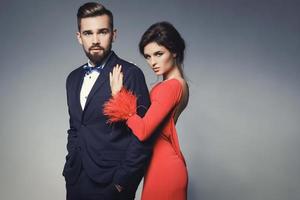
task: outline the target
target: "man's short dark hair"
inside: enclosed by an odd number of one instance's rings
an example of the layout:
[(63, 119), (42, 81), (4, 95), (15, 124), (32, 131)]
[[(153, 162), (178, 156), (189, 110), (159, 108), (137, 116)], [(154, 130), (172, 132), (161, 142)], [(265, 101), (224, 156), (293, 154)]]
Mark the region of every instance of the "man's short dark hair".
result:
[(113, 30), (113, 15), (111, 11), (105, 8), (102, 4), (93, 2), (89, 2), (87, 3), (86, 3), (79, 8), (77, 14), (77, 18), (78, 30), (80, 31), (81, 20), (82, 18), (93, 17), (99, 16), (106, 15), (109, 17), (110, 25), (111, 30)]

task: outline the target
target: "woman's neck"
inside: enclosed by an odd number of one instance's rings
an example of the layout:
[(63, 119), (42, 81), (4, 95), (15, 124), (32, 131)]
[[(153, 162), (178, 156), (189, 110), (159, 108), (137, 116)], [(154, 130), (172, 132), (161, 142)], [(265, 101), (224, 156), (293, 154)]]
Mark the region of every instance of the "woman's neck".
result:
[(183, 78), (183, 75), (180, 69), (179, 68), (181, 67), (176, 66), (175, 65), (172, 69), (164, 74), (163, 75), (163, 80), (166, 80), (176, 78)]

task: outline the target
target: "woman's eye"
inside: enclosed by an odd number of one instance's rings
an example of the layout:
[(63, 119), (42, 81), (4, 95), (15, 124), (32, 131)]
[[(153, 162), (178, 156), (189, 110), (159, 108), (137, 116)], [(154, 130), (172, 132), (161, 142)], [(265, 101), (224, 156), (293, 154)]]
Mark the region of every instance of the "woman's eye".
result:
[(155, 54), (157, 55), (155, 56), (159, 57), (163, 55), (163, 53), (161, 52), (159, 52)]

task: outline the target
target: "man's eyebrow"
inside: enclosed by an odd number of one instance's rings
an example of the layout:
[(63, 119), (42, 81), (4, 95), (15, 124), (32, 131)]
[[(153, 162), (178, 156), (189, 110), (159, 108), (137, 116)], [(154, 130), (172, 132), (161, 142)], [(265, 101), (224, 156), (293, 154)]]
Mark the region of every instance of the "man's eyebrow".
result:
[(92, 31), (90, 30), (86, 30), (82, 31), (82, 33), (92, 33)]
[(97, 30), (98, 32), (107, 31), (109, 32), (111, 30), (108, 28), (102, 28)]
[[(98, 29), (97, 32), (101, 32), (106, 31), (110, 32), (110, 29), (108, 28), (100, 28), (102, 29)], [(82, 33), (91, 33), (94, 31), (90, 30), (86, 30), (82, 31)]]

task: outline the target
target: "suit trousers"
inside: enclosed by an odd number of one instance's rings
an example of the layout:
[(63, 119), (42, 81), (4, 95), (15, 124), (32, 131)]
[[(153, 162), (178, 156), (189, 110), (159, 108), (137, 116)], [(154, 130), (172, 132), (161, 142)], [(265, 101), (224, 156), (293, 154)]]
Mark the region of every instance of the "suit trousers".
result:
[(114, 185), (110, 184), (104, 184), (98, 183), (92, 180), (86, 173), (84, 169), (82, 167), (79, 178), (75, 184), (66, 184), (66, 189), (67, 193), (66, 198), (68, 200), (134, 200), (135, 195), (135, 191), (125, 190), (121, 192), (118, 192)]

